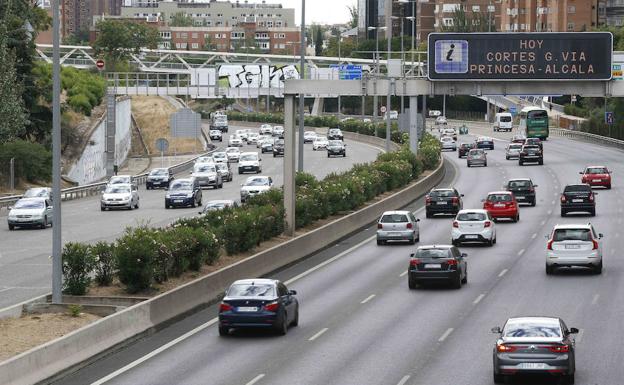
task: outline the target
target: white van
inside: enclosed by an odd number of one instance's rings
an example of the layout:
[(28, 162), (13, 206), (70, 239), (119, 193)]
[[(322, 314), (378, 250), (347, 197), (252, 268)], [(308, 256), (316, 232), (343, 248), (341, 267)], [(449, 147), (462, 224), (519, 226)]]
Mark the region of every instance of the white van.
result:
[(511, 113), (505, 112), (500, 113), (496, 113), (495, 118), (495, 122), (493, 128), (494, 131), (512, 131), (513, 127), (513, 117)]

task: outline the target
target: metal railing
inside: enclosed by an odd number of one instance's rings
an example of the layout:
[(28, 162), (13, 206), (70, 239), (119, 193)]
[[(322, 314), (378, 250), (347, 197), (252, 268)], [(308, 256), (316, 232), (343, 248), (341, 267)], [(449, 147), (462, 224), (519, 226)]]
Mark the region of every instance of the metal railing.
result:
[(617, 148), (624, 149), (624, 141), (622, 140), (611, 138), (604, 136), (583, 132), (572, 130), (557, 128), (551, 128), (550, 131), (553, 135), (567, 138), (575, 140), (581, 140), (594, 143)]

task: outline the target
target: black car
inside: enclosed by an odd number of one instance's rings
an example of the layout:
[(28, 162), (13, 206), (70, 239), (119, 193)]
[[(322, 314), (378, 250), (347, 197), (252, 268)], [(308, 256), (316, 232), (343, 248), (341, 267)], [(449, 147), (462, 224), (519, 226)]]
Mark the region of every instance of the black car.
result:
[(286, 334), (289, 326), (297, 326), (299, 318), (299, 304), (296, 298), (296, 291), (290, 290), (280, 281), (269, 279), (245, 279), (234, 282), (227, 291), (219, 307), (219, 336), (227, 336), (232, 328), (259, 328), (272, 329), (282, 335)]
[(522, 203), (526, 203), (532, 206), (536, 206), (536, 195), (535, 188), (539, 186), (533, 184), (532, 180), (527, 178), (520, 178), (518, 179), (512, 179), (507, 182), (505, 189), (512, 192), (517, 200), (518, 204)]
[(508, 319), (502, 329), (498, 327), (491, 328), (492, 332), (499, 335), (493, 350), (493, 379), (496, 384), (507, 383), (507, 378), (513, 375), (532, 374), (562, 377), (564, 384), (574, 384), (575, 370), (575, 342), (572, 336), (580, 331), (575, 328), (568, 328), (564, 321), (555, 317), (531, 317), (516, 317)]
[(524, 143), (526, 145), (534, 145), (539, 146), (542, 150), (543, 152), (543, 143), (541, 139), (539, 138), (535, 138), (531, 137), (533, 138), (527, 138)]
[(342, 140), (344, 139), (344, 135), (342, 133), (340, 129), (336, 128), (331, 128), (333, 129), (329, 129), (328, 132), (327, 136), (328, 140)]
[(177, 179), (171, 183), (165, 197), (165, 208), (168, 209), (174, 207), (186, 207), (188, 206), (195, 207), (202, 204), (202, 191), (198, 180), (194, 178)]
[(273, 153), (273, 157), (282, 156), (284, 156), (285, 147), (285, 143), (283, 139), (276, 139), (273, 145), (273, 150), (272, 148)]
[(458, 147), (458, 157), (461, 158), (466, 157), (470, 149), (476, 148), (476, 143), (460, 143)]
[(346, 157), (346, 144), (341, 140), (329, 140), (327, 147), (327, 156), (328, 158), (332, 156), (339, 156)]
[(571, 212), (589, 212), (591, 216), (595, 216), (595, 209), (596, 205), (595, 198), (596, 193), (592, 191), (591, 186), (587, 184), (566, 185), (560, 198), (561, 212), (562, 217)]
[(456, 246), (448, 245), (420, 246), (416, 251), (410, 255), (410, 259), (408, 273), (408, 285), (410, 289), (416, 289), (419, 284), (426, 282), (447, 282), (451, 284), (453, 288), (460, 289), (462, 284), (467, 283), (467, 267), (466, 254), (461, 252)]
[(543, 158), (543, 152), (540, 146), (534, 145), (524, 145), (521, 150), (519, 154), (519, 165), (523, 165), (526, 163), (537, 163), (540, 165), (544, 165)]
[(174, 178), (172, 172), (171, 174), (168, 168), (156, 168), (151, 170), (147, 177), (146, 182), (146, 189), (148, 190), (156, 188), (169, 188), (170, 183), (172, 182)]
[(478, 137), (476, 141), (476, 148), (483, 149), (487, 149), (494, 150), (494, 141), (492, 138), (486, 137)]
[(455, 188), (440, 188), (438, 189), (432, 189), (425, 197), (426, 218), (431, 218), (436, 214), (451, 214), (456, 215), (463, 207), (462, 197), (465, 195), (459, 193)]

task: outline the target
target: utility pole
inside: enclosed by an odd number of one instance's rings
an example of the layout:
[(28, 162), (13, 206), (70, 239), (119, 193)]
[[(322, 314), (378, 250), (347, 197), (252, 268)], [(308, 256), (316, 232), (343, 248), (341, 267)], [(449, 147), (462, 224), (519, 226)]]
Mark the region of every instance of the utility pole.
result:
[(53, 0), (52, 4), (53, 18), (53, 99), (52, 117), (53, 121), (52, 138), (53, 158), (52, 163), (53, 185), (52, 200), (53, 198), (53, 220), (52, 271), (52, 302), (56, 304), (62, 303), (62, 255), (61, 208), (61, 120), (60, 99), (61, 95), (60, 74), (60, 0)]
[[(304, 170), (304, 131), (304, 110), (305, 94), (299, 94), (299, 127), (298, 150), (298, 165), (297, 170), (301, 172)], [(301, 75), (301, 79), (305, 79), (305, 0), (302, 0), (302, 13), (301, 26), (300, 57)]]
[(390, 78), (389, 64), (391, 57), (391, 50), (392, 28), (392, 20), (391, 15), (386, 15), (386, 21), (387, 49), (387, 55), (386, 68), (389, 82), (387, 91), (386, 112), (386, 152), (390, 152), (391, 134), (391, 121), (390, 117), (391, 113), (391, 95), (392, 87), (394, 84), (394, 79)]

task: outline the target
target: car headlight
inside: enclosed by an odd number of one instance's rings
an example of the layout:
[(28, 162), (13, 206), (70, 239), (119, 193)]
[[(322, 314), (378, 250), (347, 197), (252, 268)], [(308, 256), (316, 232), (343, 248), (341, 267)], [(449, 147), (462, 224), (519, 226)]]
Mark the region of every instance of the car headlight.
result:
[(194, 194), (191, 192), (187, 194), (187, 198), (192, 198)]
[(248, 191), (246, 190), (241, 190), (241, 195), (248, 195)]

